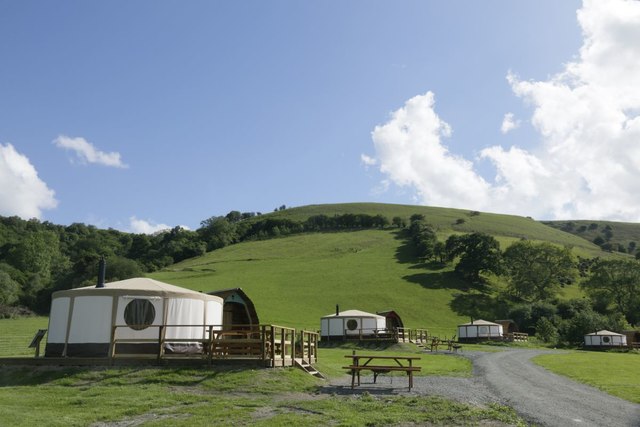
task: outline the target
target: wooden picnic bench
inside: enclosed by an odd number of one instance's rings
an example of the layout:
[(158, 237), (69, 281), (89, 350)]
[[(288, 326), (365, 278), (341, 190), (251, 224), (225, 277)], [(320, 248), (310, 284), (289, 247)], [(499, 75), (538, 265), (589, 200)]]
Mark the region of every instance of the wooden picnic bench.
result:
[[(421, 357), (415, 356), (366, 355), (359, 355), (354, 353), (351, 355), (346, 355), (345, 358), (351, 358), (352, 362), (350, 365), (342, 368), (349, 370), (352, 378), (351, 387), (353, 390), (357, 377), (357, 385), (360, 386), (360, 375), (361, 371), (366, 370), (372, 371), (374, 376), (374, 384), (379, 374), (395, 371), (402, 371), (406, 372), (409, 378), (409, 391), (413, 386), (413, 373), (421, 371), (421, 367), (412, 366), (413, 361), (421, 359)], [(396, 364), (389, 363), (392, 359)]]

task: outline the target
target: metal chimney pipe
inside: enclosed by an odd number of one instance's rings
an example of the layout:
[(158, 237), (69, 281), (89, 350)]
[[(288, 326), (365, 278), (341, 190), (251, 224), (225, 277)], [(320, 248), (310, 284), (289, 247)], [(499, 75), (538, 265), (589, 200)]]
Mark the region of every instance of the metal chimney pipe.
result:
[(104, 288), (105, 286), (106, 263), (106, 262), (104, 258), (105, 257), (101, 257), (99, 263), (99, 270), (97, 283), (96, 288)]
[(340, 305), (336, 304), (336, 316), (339, 316), (339, 306)]

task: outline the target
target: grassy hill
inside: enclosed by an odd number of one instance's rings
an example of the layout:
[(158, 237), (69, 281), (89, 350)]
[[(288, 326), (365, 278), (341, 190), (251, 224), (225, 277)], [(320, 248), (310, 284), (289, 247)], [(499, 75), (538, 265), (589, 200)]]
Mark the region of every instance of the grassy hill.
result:
[[(469, 320), (460, 313), (460, 308), (475, 302), (463, 292), (465, 284), (460, 282), (450, 268), (430, 269), (417, 258), (398, 229), (301, 234), (269, 240), (245, 242), (214, 251), (200, 257), (184, 261), (160, 272), (150, 274), (153, 278), (196, 290), (207, 291), (240, 286), (254, 301), (262, 323), (318, 329), (320, 317), (334, 312), (337, 303), (342, 310), (357, 309), (373, 312), (393, 309), (399, 313), (407, 327), (425, 327), (438, 334), (454, 335), (456, 324)], [(330, 216), (347, 213), (380, 214), (390, 218), (397, 216), (407, 219), (416, 212), (425, 215), (427, 221), (436, 226), (441, 240), (453, 233), (484, 232), (494, 235), (504, 247), (516, 240), (523, 238), (572, 246), (577, 254), (591, 256), (602, 254), (597, 246), (584, 239), (524, 217), (472, 212), (463, 210), (417, 206), (360, 203), (356, 204), (316, 205), (283, 210), (269, 215), (303, 221), (312, 215), (324, 214)], [(572, 296), (578, 293), (577, 289), (568, 289)]]
[(592, 242), (599, 237), (603, 247), (607, 247), (614, 252), (625, 252), (633, 255), (637, 253), (640, 248), (640, 224), (636, 223), (631, 223), (603, 221), (577, 220), (575, 221), (554, 221), (544, 222), (544, 224)]

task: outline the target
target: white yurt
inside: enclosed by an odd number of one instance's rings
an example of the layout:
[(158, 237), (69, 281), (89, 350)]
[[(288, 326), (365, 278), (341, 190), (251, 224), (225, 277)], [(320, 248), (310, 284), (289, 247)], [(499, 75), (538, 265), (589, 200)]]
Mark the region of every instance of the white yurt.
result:
[(603, 330), (592, 333), (584, 335), (584, 345), (587, 347), (618, 347), (627, 345), (627, 339), (626, 335), (621, 334), (613, 332), (606, 330)]
[(458, 341), (463, 342), (473, 342), (483, 340), (499, 340), (503, 338), (503, 328), (500, 324), (478, 319), (464, 324), (458, 325)]
[(386, 317), (358, 310), (348, 310), (340, 312), (336, 307), (336, 313), (321, 317), (321, 338), (327, 339), (363, 336), (371, 336), (386, 332)]
[(55, 292), (52, 299), (45, 357), (104, 357), (109, 355), (113, 337), (115, 341), (124, 340), (116, 345), (116, 352), (122, 354), (135, 354), (158, 353), (158, 338), (162, 335), (165, 340), (179, 339), (174, 343), (165, 341), (165, 351), (179, 353), (201, 351), (201, 341), (208, 338), (208, 325), (215, 325), (214, 330), (221, 329), (223, 313), (223, 298), (198, 292), (146, 278), (134, 278), (104, 284)]

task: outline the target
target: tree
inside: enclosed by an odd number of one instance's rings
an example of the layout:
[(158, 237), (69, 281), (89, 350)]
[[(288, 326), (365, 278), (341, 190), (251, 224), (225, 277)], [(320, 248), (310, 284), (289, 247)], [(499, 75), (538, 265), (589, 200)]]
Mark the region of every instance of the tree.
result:
[(460, 236), (453, 235), (448, 238), (445, 245), (450, 259), (459, 257), (459, 261), (455, 267), (455, 271), (464, 279), (472, 284), (479, 284), (483, 283), (480, 273), (491, 273), (500, 274), (501, 270), (501, 254), (499, 242), (492, 236), (487, 234), (477, 232)]
[(622, 259), (610, 259), (608, 260), (600, 260), (591, 267), (591, 277), (582, 283), (582, 287), (593, 300), (600, 306), (612, 305), (619, 313), (623, 314), (629, 323), (634, 324), (640, 322), (640, 263), (634, 260)]
[(396, 216), (392, 218), (392, 225), (399, 228), (405, 228), (406, 226), (406, 222), (403, 218), (399, 216)]
[(0, 270), (0, 305), (11, 305), (18, 301), (20, 291), (20, 287), (19, 283), (12, 279), (10, 275), (5, 272)]
[(437, 236), (434, 227), (430, 224), (428, 224), (421, 219), (417, 219), (412, 221), (409, 227), (409, 231), (412, 241), (416, 248), (419, 257), (430, 259), (434, 257), (435, 253), (435, 246), (437, 242)]
[(517, 298), (527, 301), (543, 301), (554, 297), (562, 286), (573, 282), (577, 275), (574, 259), (569, 248), (563, 248), (547, 243), (535, 243), (523, 240), (512, 244), (505, 251), (503, 257), (505, 271), (509, 282), (508, 289), (511, 294)]

